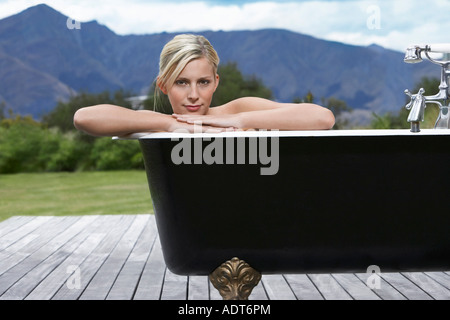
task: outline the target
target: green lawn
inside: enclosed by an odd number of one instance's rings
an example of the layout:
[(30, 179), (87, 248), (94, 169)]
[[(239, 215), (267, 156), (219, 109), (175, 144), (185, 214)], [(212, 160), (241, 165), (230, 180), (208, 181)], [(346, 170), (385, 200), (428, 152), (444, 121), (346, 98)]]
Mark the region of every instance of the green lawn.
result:
[(144, 214), (153, 213), (153, 209), (147, 182), (145, 171), (106, 171), (101, 172), (54, 173), (18, 174), (0, 175), (0, 221), (15, 215), (66, 215), (105, 214)]

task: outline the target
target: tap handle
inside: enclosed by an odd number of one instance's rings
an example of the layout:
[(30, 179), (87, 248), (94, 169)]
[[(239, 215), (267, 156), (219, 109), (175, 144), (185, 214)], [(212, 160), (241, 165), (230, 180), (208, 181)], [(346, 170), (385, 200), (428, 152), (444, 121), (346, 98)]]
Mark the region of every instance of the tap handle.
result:
[(450, 53), (450, 43), (438, 43), (434, 44), (431, 44), (427, 45), (427, 51), (431, 52), (440, 53)]
[(404, 92), (405, 94), (409, 96), (411, 100), (410, 101), (410, 102), (406, 104), (405, 108), (408, 110), (410, 110), (412, 106), (413, 102), (415, 98), (410, 92), (407, 88)]
[(409, 96), (411, 100), (405, 107), (405, 108), (409, 110), (412, 108), (413, 104), (417, 98), (423, 100), (423, 95), (425, 92), (426, 91), (422, 88), (420, 88), (417, 94), (411, 94), (411, 93), (407, 88), (404, 92), (405, 94)]

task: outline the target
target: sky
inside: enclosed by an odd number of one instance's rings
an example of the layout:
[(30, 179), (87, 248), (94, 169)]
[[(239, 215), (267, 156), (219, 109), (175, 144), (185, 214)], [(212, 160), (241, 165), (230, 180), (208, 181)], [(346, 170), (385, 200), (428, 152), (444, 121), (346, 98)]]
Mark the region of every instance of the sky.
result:
[(196, 32), (208, 30), (218, 31), (247, 30), (254, 30), (266, 28), (280, 28), (313, 36), (317, 38), (364, 46), (375, 43), (386, 48), (403, 51), (411, 44), (421, 44), (450, 42), (450, 0), (303, 0), (299, 1), (279, 0), (268, 1), (264, 0), (230, 0), (226, 1), (196, 0), (177, 1), (173, 0), (64, 0), (0, 0), (0, 19), (18, 13), (31, 6), (41, 3), (45, 3), (67, 16), (81, 23), (96, 20), (119, 35), (136, 34), (148, 34), (166, 32)]

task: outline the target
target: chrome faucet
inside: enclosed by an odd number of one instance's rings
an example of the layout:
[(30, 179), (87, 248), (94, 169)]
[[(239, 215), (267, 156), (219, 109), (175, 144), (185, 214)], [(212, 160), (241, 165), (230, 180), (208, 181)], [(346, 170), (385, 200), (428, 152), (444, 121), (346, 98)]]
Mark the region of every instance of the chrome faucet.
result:
[[(407, 121), (411, 123), (411, 132), (420, 132), (420, 122), (424, 120), (424, 112), (427, 103), (432, 103), (438, 105), (440, 110), (438, 117), (435, 124), (435, 129), (450, 129), (449, 112), (450, 104), (447, 103), (450, 97), (449, 81), (450, 75), (450, 44), (432, 44), (423, 46), (417, 45), (411, 46), (407, 48), (404, 60), (407, 63), (418, 63), (422, 62), (422, 53), (424, 53), (430, 62), (441, 66), (441, 76), (439, 88), (439, 92), (432, 96), (424, 96), (425, 91), (422, 87), (417, 94), (411, 94), (408, 89), (404, 91), (412, 100), (406, 105), (406, 109), (411, 110), (409, 115)], [(439, 53), (443, 53), (444, 57), (440, 61), (430, 57), (429, 52)]]
[(406, 88), (405, 92), (412, 100), (404, 107), (408, 110), (411, 110), (407, 119), (407, 121), (411, 123), (411, 132), (420, 132), (420, 122), (424, 120), (424, 111), (426, 107), (426, 103), (425, 98), (422, 94), (426, 91), (422, 87), (417, 94), (411, 94)]

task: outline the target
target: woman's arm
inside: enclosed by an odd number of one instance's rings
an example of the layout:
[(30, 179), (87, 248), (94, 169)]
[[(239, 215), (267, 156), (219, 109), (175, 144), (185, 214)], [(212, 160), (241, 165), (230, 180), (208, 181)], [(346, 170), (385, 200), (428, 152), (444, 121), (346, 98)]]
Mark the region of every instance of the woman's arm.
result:
[(179, 122), (171, 116), (147, 110), (137, 111), (114, 105), (101, 104), (93, 106), (82, 108), (77, 111), (74, 116), (74, 125), (77, 129), (85, 132), (91, 135), (98, 136), (124, 136), (133, 133), (141, 132), (164, 131), (170, 131), (183, 130), (183, 132), (194, 132), (199, 130), (211, 132), (219, 132), (225, 130), (221, 128), (213, 128), (209, 126), (195, 127), (191, 124)]
[(221, 127), (249, 128), (260, 129), (297, 130), (327, 130), (333, 127), (335, 120), (333, 113), (328, 109), (314, 104), (304, 103), (300, 104), (288, 103), (278, 103), (265, 99), (248, 97), (234, 100), (222, 106), (212, 108), (208, 115), (203, 116), (185, 115), (173, 115), (177, 120), (188, 123), (201, 122), (202, 124)]
[(167, 115), (160, 114), (151, 111), (139, 112), (119, 106), (104, 104), (82, 108), (77, 111), (74, 116), (74, 126), (79, 130), (95, 136), (121, 136), (136, 132), (156, 131), (157, 130), (166, 131), (169, 124), (169, 120)]
[(306, 103), (300, 104), (285, 104), (282, 106), (271, 109), (244, 112), (240, 113), (241, 121), (241, 126), (245, 128), (266, 129), (291, 130), (326, 130), (330, 129), (334, 126), (335, 120), (333, 113), (328, 109), (314, 104)]

